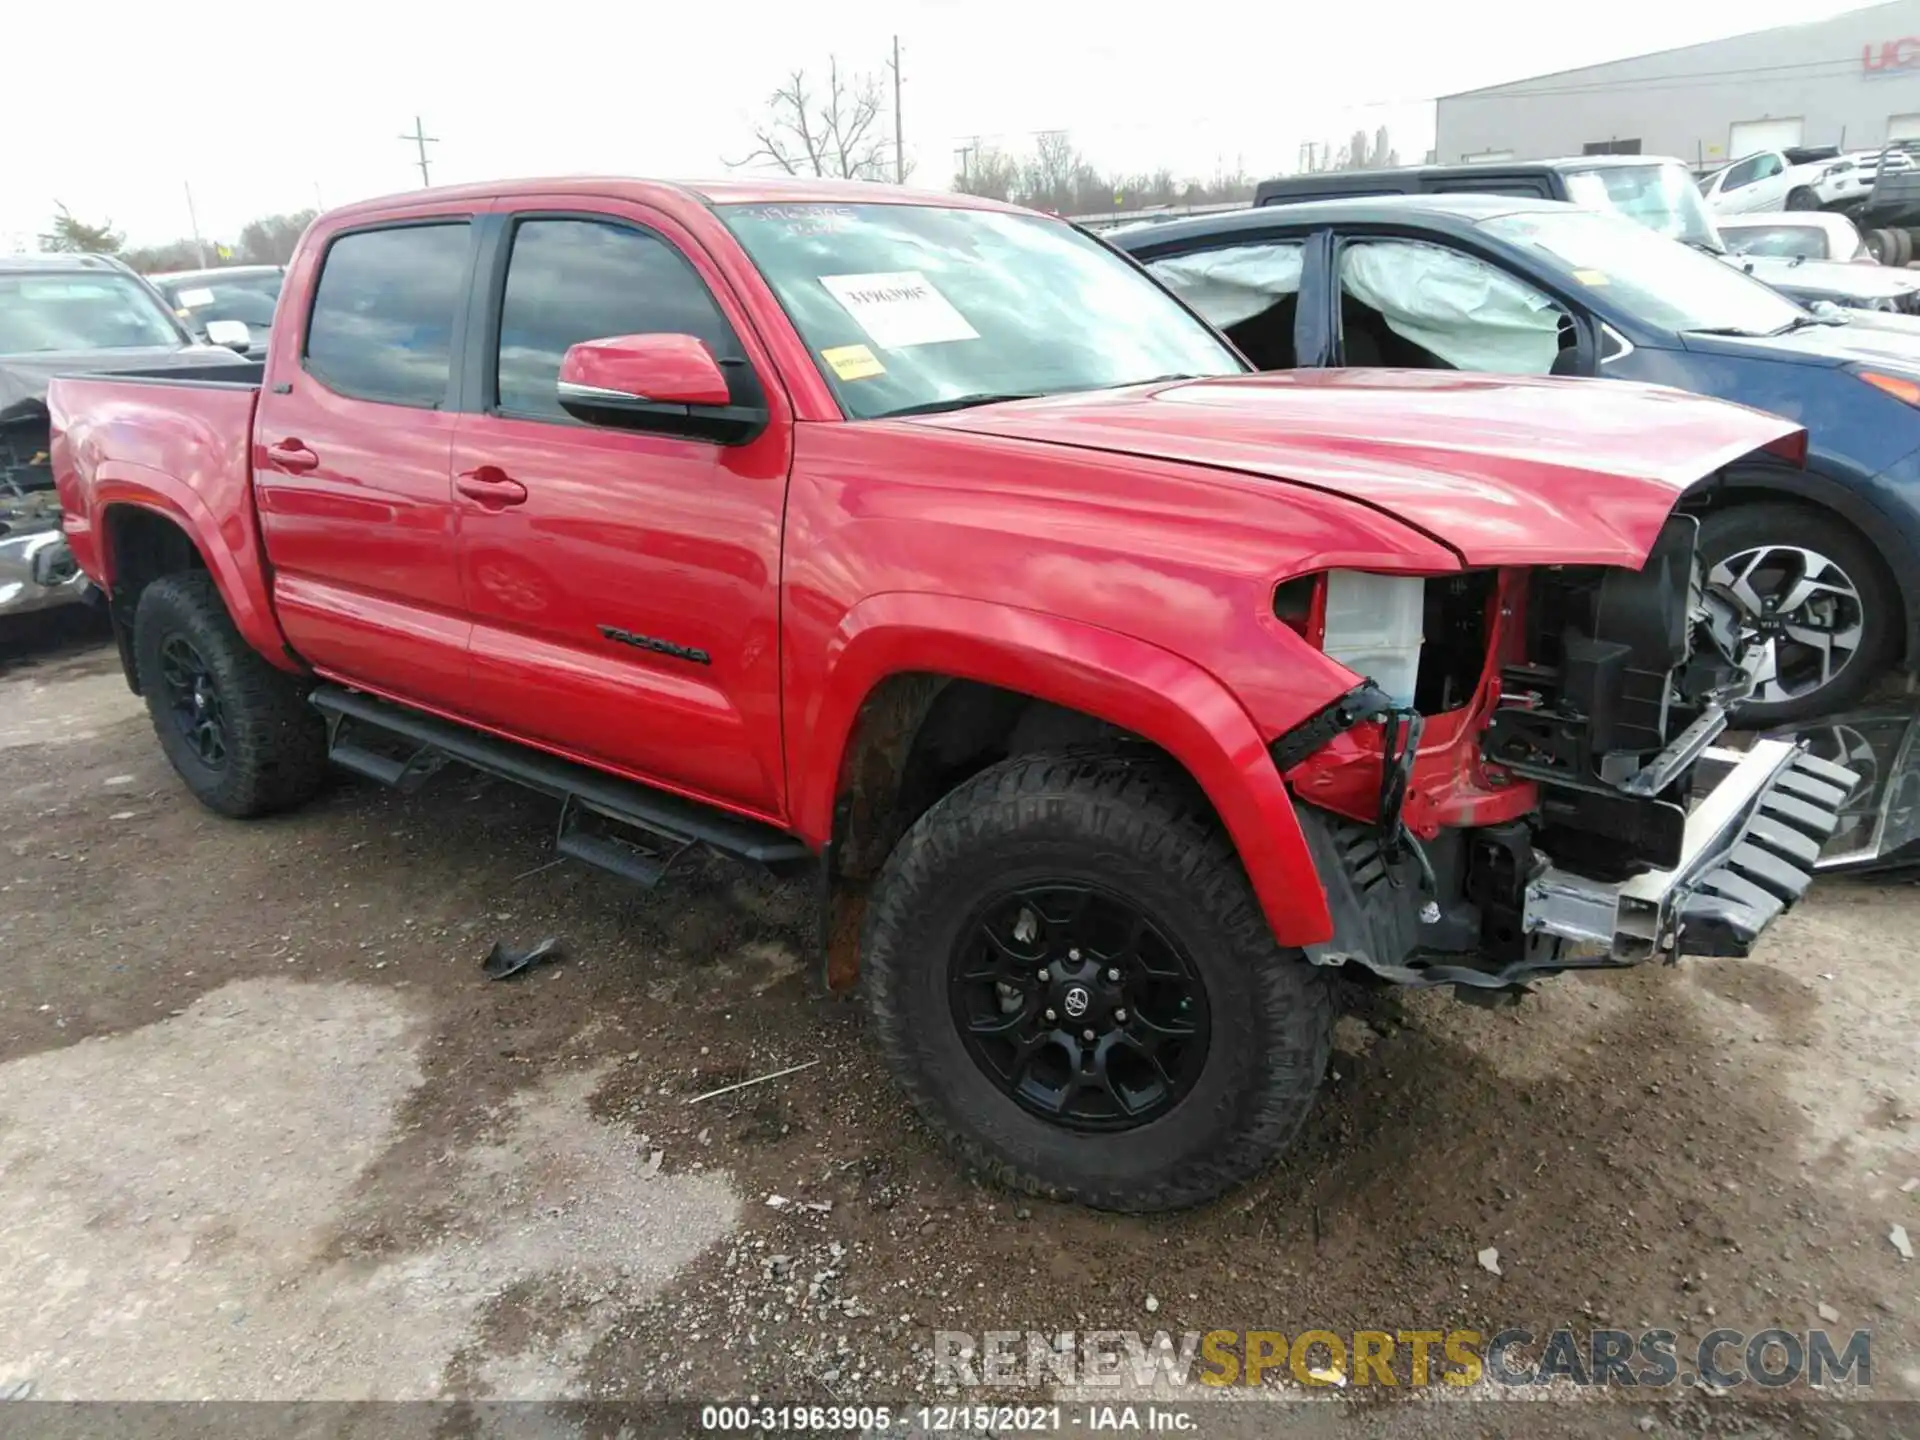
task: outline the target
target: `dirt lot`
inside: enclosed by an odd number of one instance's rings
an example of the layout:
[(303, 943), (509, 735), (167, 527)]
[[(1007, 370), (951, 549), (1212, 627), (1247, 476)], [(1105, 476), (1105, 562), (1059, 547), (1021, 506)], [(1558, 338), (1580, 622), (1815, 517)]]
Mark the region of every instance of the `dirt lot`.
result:
[[(1920, 1401), (1920, 1271), (1888, 1241), (1895, 1223), (1919, 1235), (1920, 886), (1826, 880), (1754, 958), (1551, 983), (1516, 1010), (1473, 1009), (1436, 994), (1372, 1000), (1342, 1022), (1334, 1077), (1297, 1151), (1256, 1184), (1191, 1215), (1133, 1220), (1018, 1200), (969, 1181), (917, 1132), (862, 1040), (859, 1008), (814, 992), (805, 897), (715, 861), (644, 895), (549, 854), (550, 805), (458, 771), (410, 799), (344, 781), (303, 813), (245, 826), (201, 812), (176, 784), (100, 636), (82, 631), (58, 643), (13, 643), (0, 682), (0, 1397), (67, 1398), (785, 1397), (813, 1402), (929, 1396), (927, 1350), (935, 1329), (1423, 1329), (1588, 1326), (1872, 1329), (1876, 1396)], [(1577, 1407), (1295, 1405), (1290, 1423), (1377, 1433), (1694, 1434), (1720, 1424), (1698, 1392)], [(1920, 1433), (1920, 1407), (1796, 1401), (1725, 1418), (1741, 1434)], [(563, 938), (568, 959), (502, 984), (479, 973), (489, 945)], [(813, 1068), (737, 1094), (689, 1104), (701, 1092), (804, 1061)]]

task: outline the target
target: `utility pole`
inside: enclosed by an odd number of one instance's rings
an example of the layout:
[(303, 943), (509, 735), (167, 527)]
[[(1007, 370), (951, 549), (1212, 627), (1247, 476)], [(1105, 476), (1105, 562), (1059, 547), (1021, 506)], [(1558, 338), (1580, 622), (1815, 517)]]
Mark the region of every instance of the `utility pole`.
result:
[(903, 184), (905, 180), (901, 110), (901, 91), (902, 83), (899, 40), (897, 34), (893, 36), (891, 68), (893, 73), (894, 91), (895, 158), (896, 184)]
[(398, 137), (416, 145), (418, 153), (417, 163), (421, 171), (423, 188), (429, 185), (429, 164), (425, 147), (428, 143), (438, 143), (437, 138), (425, 136), (420, 116), (416, 116), (415, 132)]
[(970, 181), (970, 157), (979, 149), (979, 142), (976, 136), (972, 143), (958, 147), (953, 151), (959, 160), (960, 172), (960, 177), (963, 188)]
[(191, 229), (198, 267), (204, 269), (207, 263), (205, 249), (199, 230), (189, 182), (183, 181)]

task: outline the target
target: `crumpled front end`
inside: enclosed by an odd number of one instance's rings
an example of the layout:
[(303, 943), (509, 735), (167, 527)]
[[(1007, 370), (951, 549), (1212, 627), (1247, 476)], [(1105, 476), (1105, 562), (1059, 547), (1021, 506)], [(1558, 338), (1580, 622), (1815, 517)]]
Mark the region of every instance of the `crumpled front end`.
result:
[(0, 618), (56, 608), (86, 600), (92, 587), (77, 565), (61, 529), (61, 510), (48, 457), (49, 427), (45, 405), (28, 399), (0, 414)]
[(1346, 622), (1321, 594), (1289, 597), (1314, 641), (1372, 678), (1272, 747), (1297, 799), (1333, 913), (1334, 935), (1307, 951), (1320, 964), (1354, 964), (1396, 983), (1499, 991), (1565, 968), (1634, 964), (1655, 956), (1746, 954), (1768, 926), (1804, 893), (1856, 777), (1786, 741), (1759, 741), (1742, 754), (1721, 747), (1732, 711), (1751, 690), (1762, 657), (1726, 602), (1703, 589), (1693, 515), (1671, 515), (1639, 569), (1608, 566), (1517, 568), (1393, 583), (1420, 587), (1411, 647), (1380, 626), (1395, 604), (1389, 588)]

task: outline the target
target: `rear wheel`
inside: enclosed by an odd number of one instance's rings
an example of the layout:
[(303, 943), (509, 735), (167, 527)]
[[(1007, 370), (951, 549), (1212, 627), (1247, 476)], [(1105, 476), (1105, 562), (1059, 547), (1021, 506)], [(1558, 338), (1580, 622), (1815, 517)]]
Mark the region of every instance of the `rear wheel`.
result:
[(1738, 712), (1742, 724), (1772, 727), (1835, 712), (1857, 700), (1877, 677), (1900, 631), (1897, 603), (1876, 556), (1849, 526), (1822, 511), (1786, 504), (1760, 503), (1734, 506), (1705, 516), (1700, 530), (1700, 553), (1708, 587), (1729, 598), (1740, 609), (1743, 627), (1765, 647), (1755, 691)]
[(981, 773), (934, 806), (900, 842), (871, 893), (863, 959), (864, 982), (880, 1046), (915, 1109), (951, 1149), (1007, 1186), (1129, 1212), (1162, 1210), (1200, 1203), (1255, 1172), (1292, 1139), (1307, 1114), (1326, 1064), (1333, 1020), (1325, 975), (1275, 943), (1229, 842), (1187, 782), (1158, 763), (1108, 756), (1041, 755), (1014, 759)]
[(325, 722), (305, 700), (306, 687), (296, 678), (268, 664), (238, 633), (209, 574), (194, 571), (156, 580), (141, 593), (134, 620), (134, 655), (142, 692), (162, 748), (193, 794), (210, 809), (236, 818), (257, 815), (301, 803), (319, 789), (327, 769)]
[(1869, 253), (1876, 262), (1887, 265), (1896, 265), (1901, 263), (1898, 258), (1899, 248), (1895, 232), (1881, 226), (1867, 230), (1863, 238)]
[(1896, 260), (1892, 262), (1902, 267), (1910, 264), (1914, 257), (1914, 238), (1912, 229), (1900, 227), (1891, 231), (1894, 237)]

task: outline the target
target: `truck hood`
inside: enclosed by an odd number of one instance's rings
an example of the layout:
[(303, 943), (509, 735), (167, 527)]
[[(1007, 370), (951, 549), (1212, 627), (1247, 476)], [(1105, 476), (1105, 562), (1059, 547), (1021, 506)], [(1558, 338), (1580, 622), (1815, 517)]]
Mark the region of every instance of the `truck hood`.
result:
[(1824, 260), (1810, 260), (1779, 257), (1729, 256), (1727, 262), (1773, 288), (1822, 297), (1843, 297), (1854, 300), (1890, 299), (1897, 301), (1920, 288), (1920, 276), (1903, 269), (1886, 266)]
[(1454, 550), (1467, 565), (1602, 564), (1639, 567), (1681, 492), (1739, 458), (1774, 445), (1797, 457), (1805, 444), (1801, 428), (1779, 417), (1665, 388), (1618, 381), (1529, 379), (1426, 371), (1353, 370), (1238, 377), (1147, 385), (987, 405), (897, 422), (1157, 459), (1256, 476), (1336, 494), (1391, 516)]
[(123, 370), (205, 366), (216, 360), (231, 363), (237, 359), (235, 352), (218, 347), (174, 345), (161, 347), (138, 347), (10, 355), (0, 354), (0, 424), (44, 413), (44, 402), (51, 379), (57, 375), (107, 373)]

